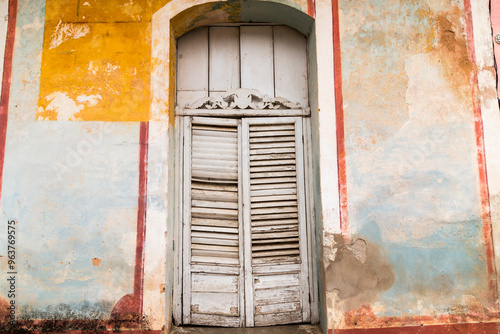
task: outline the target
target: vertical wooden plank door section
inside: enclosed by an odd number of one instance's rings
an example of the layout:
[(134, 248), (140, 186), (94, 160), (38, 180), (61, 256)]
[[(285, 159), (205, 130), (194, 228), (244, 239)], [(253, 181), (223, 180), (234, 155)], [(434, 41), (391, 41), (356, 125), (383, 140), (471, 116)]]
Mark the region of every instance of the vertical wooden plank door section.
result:
[(239, 31), (239, 27), (209, 27), (209, 86), (210, 96), (217, 96), (230, 89), (239, 88), (240, 84), (240, 56)]
[(275, 96), (282, 97), (294, 102), (300, 103), (302, 108), (306, 108), (308, 104), (307, 64), (306, 52), (307, 46), (305, 37), (295, 30), (285, 26), (273, 26), (274, 34), (274, 48)]
[(199, 28), (188, 33), (178, 40), (177, 49), (177, 71), (179, 74), (177, 77), (177, 99), (176, 104), (183, 107), (187, 104), (207, 96), (208, 87), (209, 83), (208, 78), (208, 62), (209, 56), (208, 49), (208, 28)]
[(263, 94), (274, 98), (274, 75), (273, 52), (273, 34), (272, 27), (268, 26), (242, 26), (240, 29), (241, 67), (241, 88), (257, 89)]
[(207, 27), (194, 30), (188, 33), (178, 40), (177, 49), (177, 99), (176, 104), (181, 107), (207, 96), (217, 97), (231, 89), (239, 88), (256, 89), (262, 94), (271, 97), (282, 97), (294, 102), (299, 102), (304, 109), (308, 106), (307, 61), (307, 46), (305, 37), (295, 30), (285, 26), (243, 26), (239, 27)]

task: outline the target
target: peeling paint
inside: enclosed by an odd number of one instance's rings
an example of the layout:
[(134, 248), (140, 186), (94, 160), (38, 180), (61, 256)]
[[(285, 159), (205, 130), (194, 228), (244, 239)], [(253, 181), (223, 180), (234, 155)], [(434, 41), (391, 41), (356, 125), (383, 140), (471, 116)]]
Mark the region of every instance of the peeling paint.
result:
[(63, 92), (54, 92), (46, 97), (48, 104), (46, 108), (39, 107), (39, 120), (44, 114), (47, 118), (52, 112), (56, 118), (61, 121), (75, 120), (78, 119), (74, 116), (77, 114), (84, 108), (84, 104), (77, 104), (73, 99), (69, 98), (67, 94)]
[(64, 42), (70, 39), (77, 39), (87, 35), (90, 31), (90, 27), (88, 25), (65, 23), (59, 21), (52, 36), (49, 47), (51, 49), (56, 48)]
[(335, 256), (335, 260), (325, 269), (325, 278), (326, 290), (330, 292), (337, 290), (340, 304), (345, 311), (355, 309), (375, 301), (377, 296), (388, 289), (394, 284), (395, 276), (393, 269), (386, 256), (381, 249), (373, 244), (368, 244), (364, 239), (356, 239), (353, 243), (346, 245), (341, 242), (335, 246), (337, 249)]

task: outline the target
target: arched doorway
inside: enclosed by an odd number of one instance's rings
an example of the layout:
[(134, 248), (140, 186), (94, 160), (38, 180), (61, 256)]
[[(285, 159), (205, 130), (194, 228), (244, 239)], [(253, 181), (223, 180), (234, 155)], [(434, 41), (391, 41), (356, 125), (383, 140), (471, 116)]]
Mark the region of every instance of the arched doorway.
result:
[(176, 296), (181, 298), (175, 305), (174, 317), (177, 324), (187, 324), (234, 327), (246, 327), (311, 322), (311, 307), (316, 307), (313, 285), (311, 250), (314, 231), (311, 220), (312, 204), (307, 195), (309, 191), (309, 115), (307, 47), (306, 37), (285, 25), (234, 25), (203, 27), (192, 31), (177, 39), (176, 127), (179, 131), (176, 169), (178, 221), (179, 271)]

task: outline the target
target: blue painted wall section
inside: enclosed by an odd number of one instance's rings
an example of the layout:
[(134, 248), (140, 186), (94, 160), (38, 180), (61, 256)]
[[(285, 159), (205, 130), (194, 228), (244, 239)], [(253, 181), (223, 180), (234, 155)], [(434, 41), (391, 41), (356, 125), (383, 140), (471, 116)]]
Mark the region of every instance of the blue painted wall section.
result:
[(344, 310), (348, 312), (347, 326), (355, 326), (364, 314), (374, 314), (380, 317), (420, 316), (427, 315), (447, 317), (451, 313), (488, 312), (488, 280), (482, 226), (470, 80), (472, 66), (467, 58), (464, 3), (460, 1), (367, 1), (340, 1), (342, 61), (349, 219), (352, 240), (359, 238), (379, 248), (394, 274), (393, 286), (383, 288), (377, 296), (362, 298), (362, 294), (343, 300)]
[[(13, 219), (18, 222), (16, 243), (18, 268), (16, 301), (18, 319), (91, 319), (108, 318), (115, 302), (132, 290), (135, 254), (138, 182), (139, 123), (69, 122), (35, 122), (40, 72), (45, 1), (26, 1), (19, 2), (19, 9), (8, 129), (1, 206), (3, 220)], [(6, 234), (0, 233), (0, 244), (6, 249)], [(2, 279), (0, 288), (5, 299), (6, 281)]]

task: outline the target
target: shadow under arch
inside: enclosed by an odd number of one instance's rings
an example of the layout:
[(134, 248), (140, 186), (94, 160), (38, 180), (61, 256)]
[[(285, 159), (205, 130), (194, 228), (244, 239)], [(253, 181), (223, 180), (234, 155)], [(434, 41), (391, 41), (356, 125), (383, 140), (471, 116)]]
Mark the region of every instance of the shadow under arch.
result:
[(314, 18), (303, 12), (299, 6), (292, 6), (278, 2), (270, 1), (248, 0), (230, 0), (228, 1), (209, 1), (189, 7), (180, 12), (171, 19), (172, 32), (176, 38), (193, 29), (211, 24), (230, 23), (270, 23), (286, 25), (295, 29), (308, 37), (314, 24)]

